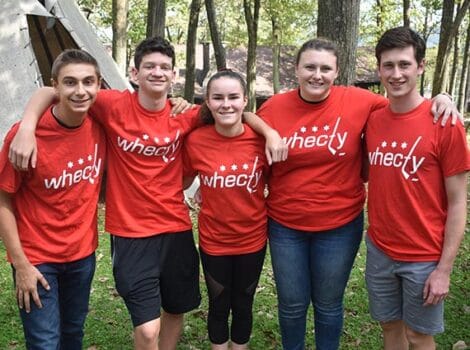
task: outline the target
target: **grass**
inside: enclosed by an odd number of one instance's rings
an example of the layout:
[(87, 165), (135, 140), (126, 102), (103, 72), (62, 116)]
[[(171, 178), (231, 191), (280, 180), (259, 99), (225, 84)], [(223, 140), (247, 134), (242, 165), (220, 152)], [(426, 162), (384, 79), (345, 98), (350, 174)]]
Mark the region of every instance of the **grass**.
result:
[[(84, 344), (86, 349), (113, 350), (132, 349), (132, 326), (124, 304), (115, 291), (111, 267), (109, 247), (109, 235), (100, 233), (100, 244), (97, 254), (97, 267), (92, 289), (90, 311), (86, 324)], [(367, 306), (367, 295), (364, 284), (365, 248), (362, 244), (353, 269), (346, 292), (345, 303), (345, 326), (340, 349), (381, 349), (380, 329), (377, 324), (370, 319)], [(446, 332), (436, 337), (439, 349), (451, 349), (456, 342), (463, 341), (470, 345), (470, 282), (468, 272), (470, 268), (470, 239), (467, 233), (454, 267), (450, 293), (445, 306), (446, 312), (445, 316)], [(269, 255), (267, 255), (254, 306), (254, 327), (250, 347), (255, 350), (262, 349), (281, 349), (277, 315), (276, 295)], [(10, 265), (2, 259), (0, 263), (0, 349), (25, 349), (21, 323), (19, 318), (13, 291)], [(203, 295), (203, 301), (199, 309), (187, 314), (182, 338), (178, 349), (183, 350), (209, 349), (205, 322), (207, 314), (207, 297), (204, 282), (201, 274), (201, 288)], [(313, 349), (314, 340), (313, 317), (310, 309), (307, 336), (307, 349)], [(5, 248), (0, 243), (0, 257), (5, 255)], [(100, 232), (104, 232), (100, 215)], [(470, 231), (467, 224), (466, 233)]]

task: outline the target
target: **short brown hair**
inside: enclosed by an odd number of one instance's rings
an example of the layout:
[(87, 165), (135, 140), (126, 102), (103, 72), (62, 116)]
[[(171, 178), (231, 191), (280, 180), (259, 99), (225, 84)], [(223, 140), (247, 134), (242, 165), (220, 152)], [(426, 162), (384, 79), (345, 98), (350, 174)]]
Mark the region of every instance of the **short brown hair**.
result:
[(52, 66), (51, 73), (51, 78), (55, 81), (57, 81), (60, 71), (63, 67), (69, 64), (87, 64), (92, 65), (95, 69), (98, 78), (101, 78), (100, 70), (97, 62), (94, 57), (87, 52), (83, 50), (77, 49), (67, 49), (57, 56)]
[(413, 47), (416, 61), (419, 65), (422, 62), (425, 56), (426, 44), (423, 38), (417, 33), (411, 29), (407, 27), (397, 27), (387, 30), (380, 38), (376, 46), (375, 51), (375, 56), (379, 65), (381, 61), (381, 54), (386, 51), (396, 48), (405, 48), (411, 46)]

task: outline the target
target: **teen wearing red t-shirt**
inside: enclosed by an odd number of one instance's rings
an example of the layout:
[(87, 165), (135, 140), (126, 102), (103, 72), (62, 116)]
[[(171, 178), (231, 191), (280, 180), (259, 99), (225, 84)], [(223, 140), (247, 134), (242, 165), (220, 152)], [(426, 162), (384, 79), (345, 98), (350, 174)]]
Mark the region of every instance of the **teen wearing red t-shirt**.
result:
[(306, 317), (309, 304), (313, 303), (315, 323), (315, 340), (317, 349), (338, 349), (343, 323), (343, 295), (356, 254), (362, 238), (365, 192), (361, 176), (362, 156), (362, 134), (370, 113), (386, 105), (386, 99), (369, 91), (352, 87), (332, 86), (338, 74), (337, 58), (338, 54), (334, 44), (324, 39), (314, 39), (305, 43), (298, 52), (296, 66), (299, 88), (286, 93), (273, 96), (259, 109), (258, 114), (281, 134), (288, 146), (289, 154), (287, 161), (273, 165), (269, 179), (268, 214), (269, 243), (279, 302), (278, 306), (283, 348), (287, 350), (303, 349), (305, 345)]
[[(201, 192), (203, 200), (198, 218), (200, 253), (209, 297), (208, 328), (209, 337), (213, 349), (228, 349), (231, 339), (231, 349), (247, 349), (252, 327), (252, 308), (254, 296), (262, 268), (266, 249), (267, 231), (267, 221), (264, 192), (268, 167), (264, 151), (264, 141), (250, 128), (242, 122), (242, 114), (247, 102), (245, 82), (239, 74), (228, 70), (219, 72), (212, 76), (207, 83), (206, 100), (200, 114), (205, 124), (211, 124), (193, 131), (185, 140), (185, 165), (186, 173), (192, 176), (199, 175)], [(231, 311), (232, 316), (230, 328), (228, 320)]]
[(52, 68), (53, 86), (59, 98), (58, 103), (47, 109), (37, 127), (36, 134), (39, 153), (38, 166), (26, 172), (16, 171), (8, 161), (9, 145), (18, 128), (18, 124), (13, 127), (6, 137), (0, 156), (0, 234), (13, 268), (17, 295), (27, 348), (68, 349), (82, 349), (83, 328), (88, 309), (91, 283), (95, 268), (95, 250), (97, 246), (97, 205), (105, 159), (105, 136), (99, 125), (86, 115), (99, 90), (100, 76), (96, 60), (87, 53), (79, 50), (67, 50), (57, 57)]
[(376, 50), (380, 78), (388, 93), (390, 105), (372, 114), (366, 128), (366, 140), (369, 164), (369, 220), (366, 276), (371, 314), (382, 325), (384, 349), (436, 349), (433, 335), (443, 331), (443, 301), (448, 293), (452, 266), (464, 233), (466, 218), (466, 200), (467, 172), (470, 168), (470, 157), (464, 128), (460, 125), (436, 129), (431, 122), (431, 103), (420, 95), (415, 84), (424, 69), (425, 42), (417, 33), (406, 27), (399, 27), (386, 31), (379, 40)]

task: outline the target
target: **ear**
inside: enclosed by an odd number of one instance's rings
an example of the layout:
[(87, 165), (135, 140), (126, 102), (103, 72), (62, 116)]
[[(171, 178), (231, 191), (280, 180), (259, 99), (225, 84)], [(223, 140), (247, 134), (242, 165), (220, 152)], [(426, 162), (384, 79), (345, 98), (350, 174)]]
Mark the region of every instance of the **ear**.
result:
[(130, 74), (132, 81), (137, 82), (138, 80), (137, 76), (138, 72), (138, 69), (136, 67), (132, 67), (130, 73), (132, 74)]
[(424, 58), (418, 65), (417, 71), (418, 75), (422, 75), (425, 69), (426, 62)]

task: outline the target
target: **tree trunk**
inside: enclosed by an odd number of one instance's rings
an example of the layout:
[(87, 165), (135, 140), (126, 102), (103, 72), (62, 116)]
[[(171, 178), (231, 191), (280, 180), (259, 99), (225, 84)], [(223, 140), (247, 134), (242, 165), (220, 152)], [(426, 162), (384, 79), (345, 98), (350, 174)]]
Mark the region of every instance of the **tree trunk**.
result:
[(195, 55), (197, 40), (197, 30), (199, 19), (199, 14), (201, 6), (201, 0), (192, 0), (190, 7), (190, 12), (188, 24), (187, 38), (186, 49), (186, 68), (185, 79), (184, 98), (188, 101), (193, 102), (194, 96), (195, 70)]
[(468, 21), (467, 26), (468, 24), (467, 31), (465, 41), (465, 45), (461, 72), (460, 81), (457, 97), (457, 106), (460, 112), (464, 112), (465, 108), (466, 95), (465, 92), (468, 91), (468, 77), (470, 77), (469, 59), (470, 43), (470, 13), (469, 11)]
[(273, 91), (276, 95), (280, 90), (280, 56), (281, 42), (280, 44), (281, 29), (278, 20), (274, 14), (271, 19), (272, 25), (272, 33), (273, 39), (272, 43), (273, 61)]
[(403, 0), (403, 26), (408, 27), (410, 27), (410, 14), (409, 16), (410, 8), (410, 0)]
[(152, 37), (156, 36), (165, 37), (165, 31), (166, 9), (166, 0), (148, 0), (148, 5), (147, 26), (146, 37)]
[(444, 0), (443, 3), (442, 16), (438, 51), (436, 59), (436, 64), (433, 79), (432, 95), (434, 96), (444, 90), (447, 84), (447, 73), (446, 69), (448, 66), (448, 62), (450, 51), (450, 45), (457, 32), (459, 26), (470, 5), (470, 0), (464, 0), (461, 5), (453, 21), (453, 13), (455, 2), (454, 0)]
[(112, 45), (112, 55), (117, 64), (120, 73), (124, 77), (126, 76), (127, 64), (127, 16), (128, 12), (129, 4), (128, 0), (112, 0), (112, 30), (113, 34)]
[(205, 4), (210, 32), (212, 42), (214, 50), (214, 53), (216, 61), (217, 70), (221, 70), (226, 68), (226, 59), (225, 50), (221, 41), (217, 24), (216, 18), (216, 14), (213, 0), (205, 0)]
[(328, 38), (337, 44), (340, 57), (338, 62), (339, 72), (339, 76), (336, 83), (343, 85), (349, 85), (353, 83), (355, 78), (356, 46), (357, 48), (358, 34), (359, 14), (360, 0), (351, 0), (347, 1), (339, 0), (318, 0), (318, 13), (317, 36)]
[(459, 58), (459, 39), (458, 30), (455, 37), (454, 36), (453, 51), (453, 57), (451, 70), (449, 84), (449, 93), (454, 96), (455, 79), (457, 71)]
[(248, 32), (248, 46), (247, 69), (247, 87), (248, 101), (247, 110), (254, 112), (256, 111), (256, 57), (257, 39), (258, 19), (259, 21), (260, 0), (254, 0), (254, 5), (252, 0), (243, 0), (245, 16)]
[[(428, 34), (428, 28), (429, 14), (430, 10), (429, 7), (426, 6), (425, 11), (423, 31), (422, 35), (425, 42), (427, 46)], [(424, 70), (421, 76), (420, 83), (420, 93), (423, 97), (424, 96), (425, 80), (425, 76), (426, 70)]]

